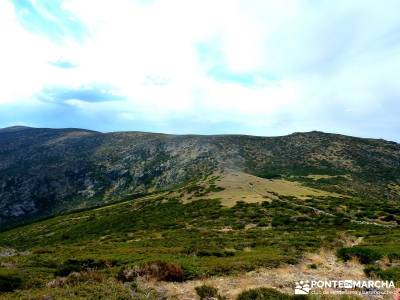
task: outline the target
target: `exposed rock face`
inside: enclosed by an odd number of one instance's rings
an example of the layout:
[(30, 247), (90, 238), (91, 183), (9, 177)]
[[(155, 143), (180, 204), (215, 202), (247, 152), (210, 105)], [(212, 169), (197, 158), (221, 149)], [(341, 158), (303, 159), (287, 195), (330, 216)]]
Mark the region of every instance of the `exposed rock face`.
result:
[(0, 226), (5, 226), (29, 219), (43, 217), (65, 210), (83, 207), (120, 199), (139, 193), (170, 188), (219, 169), (235, 169), (262, 176), (279, 175), (332, 174), (351, 174), (351, 188), (355, 192), (363, 190), (387, 197), (399, 197), (395, 189), (385, 189), (389, 185), (393, 186), (400, 184), (400, 144), (381, 140), (363, 139), (317, 132), (299, 133), (281, 137), (259, 137), (232, 135), (218, 136), (203, 136), (187, 135), (183, 136), (136, 132), (102, 133), (78, 129), (43, 129), (22, 127), (0, 129)]

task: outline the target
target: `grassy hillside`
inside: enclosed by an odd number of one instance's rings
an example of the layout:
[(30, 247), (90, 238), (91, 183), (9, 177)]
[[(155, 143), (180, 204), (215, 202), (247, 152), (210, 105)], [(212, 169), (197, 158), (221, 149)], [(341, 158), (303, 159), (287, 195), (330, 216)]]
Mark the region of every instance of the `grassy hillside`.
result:
[(207, 136), (185, 135), (181, 136), (138, 132), (102, 133), (79, 129), (47, 129), (23, 127), (14, 127), (0, 130), (0, 226), (4, 228), (64, 212), (129, 199), (151, 192), (168, 190), (219, 171), (233, 170), (269, 179), (281, 179), (284, 189), (288, 186), (287, 181), (300, 182), (312, 188), (338, 194), (362, 198), (369, 202), (379, 203), (383, 201), (399, 202), (400, 196), (400, 145), (389, 141), (356, 138), (319, 132), (300, 133), (279, 137), (260, 137), (233, 135)]
[[(281, 137), (259, 137), (232, 135), (214, 136), (179, 136), (136, 132), (102, 133), (78, 129), (41, 129), (18, 127), (0, 130), (0, 299), (175, 299), (185, 299), (185, 295), (235, 299), (292, 299), (293, 278), (285, 274), (294, 272), (326, 278), (354, 273), (360, 278), (400, 280), (400, 145), (382, 140), (363, 139), (317, 132), (299, 133)], [(231, 293), (229, 285), (217, 290), (212, 286), (201, 286), (206, 282), (231, 283), (241, 281), (257, 282), (250, 292), (245, 284)], [(330, 299), (315, 296), (306, 299)], [(269, 286), (260, 284), (261, 277)]]
[[(57, 299), (101, 297), (105, 299), (161, 299), (164, 291), (149, 288), (146, 282), (153, 280), (166, 281), (185, 281), (213, 276), (232, 275), (262, 268), (274, 268), (300, 263), (305, 254), (315, 252), (322, 248), (340, 250), (339, 258), (344, 260), (366, 253), (367, 257), (376, 257), (365, 266), (369, 275), (400, 280), (398, 269), (400, 254), (400, 237), (398, 205), (390, 200), (383, 200), (378, 203), (365, 201), (354, 196), (327, 192), (282, 179), (265, 179), (242, 173), (215, 173), (173, 189), (106, 206), (58, 216), (0, 233), (0, 282), (11, 278), (13, 282), (18, 282), (14, 292), (2, 294), (3, 299), (26, 299), (47, 296)], [(354, 248), (347, 242), (362, 237), (361, 243)]]

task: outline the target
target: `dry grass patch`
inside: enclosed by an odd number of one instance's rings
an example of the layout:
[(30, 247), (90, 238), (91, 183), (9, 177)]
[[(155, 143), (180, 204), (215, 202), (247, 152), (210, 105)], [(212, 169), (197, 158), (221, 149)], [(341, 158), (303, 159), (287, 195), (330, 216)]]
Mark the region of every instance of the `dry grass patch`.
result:
[[(276, 195), (289, 196), (293, 196), (302, 199), (310, 197), (340, 196), (337, 194), (328, 192), (304, 186), (300, 183), (281, 179), (265, 179), (252, 175), (237, 171), (226, 171), (226, 172), (215, 174), (219, 177), (215, 182), (216, 186), (221, 188), (221, 191), (207, 193), (206, 197), (211, 199), (218, 198), (224, 206), (233, 207), (237, 201), (243, 201), (249, 203), (255, 203), (277, 198)], [(204, 196), (197, 198), (189, 194), (185, 194), (182, 198), (184, 202), (205, 198)], [(199, 184), (206, 186), (208, 182), (204, 182)]]
[(340, 178), (344, 178), (349, 179), (351, 178), (350, 175), (331, 175), (315, 174), (311, 174), (304, 177), (309, 178), (315, 180), (323, 179)]

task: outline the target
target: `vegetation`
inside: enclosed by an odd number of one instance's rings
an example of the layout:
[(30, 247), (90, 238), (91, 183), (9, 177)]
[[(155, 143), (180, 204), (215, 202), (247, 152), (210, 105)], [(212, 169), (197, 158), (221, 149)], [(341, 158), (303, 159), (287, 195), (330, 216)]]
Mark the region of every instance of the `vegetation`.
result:
[[(224, 168), (227, 162), (234, 169), (240, 169), (248, 173), (274, 180), (279, 179), (299, 181), (311, 187), (359, 198), (361, 201), (379, 203), (383, 201), (393, 205), (400, 196), (399, 182), (400, 174), (400, 148), (398, 144), (389, 141), (356, 138), (319, 132), (297, 133), (282, 137), (222, 136), (180, 136), (135, 132), (103, 133), (79, 129), (18, 128), (11, 130), (0, 130), (0, 158), (2, 165), (0, 172), (2, 187), (0, 194), (4, 207), (0, 215), (0, 224), (2, 229), (68, 211), (107, 204), (152, 192), (176, 188), (204, 177)], [(221, 187), (210, 182), (208, 187), (193, 183), (193, 190), (187, 192), (199, 197), (221, 191)], [(398, 221), (396, 213), (389, 213), (393, 216), (382, 216), (387, 220)], [(315, 180), (309, 175), (320, 175), (331, 176)]]
[[(216, 275), (223, 275), (251, 270), (261, 267), (274, 267), (284, 264), (295, 264), (304, 252), (311, 252), (323, 247), (336, 247), (341, 235), (366, 236), (361, 246), (338, 249), (338, 256), (344, 260), (354, 257), (369, 264), (384, 258), (396, 263), (400, 255), (400, 247), (397, 242), (400, 232), (396, 227), (387, 227), (383, 232), (381, 226), (347, 221), (338, 223), (336, 215), (324, 215), (307, 206), (298, 206), (300, 200), (290, 196), (260, 203), (247, 203), (239, 200), (234, 207), (223, 207), (217, 199), (205, 199), (184, 203), (167, 192), (107, 206), (60, 216), (0, 233), (0, 246), (18, 249), (14, 255), (0, 257), (0, 264), (13, 266), (14, 273), (6, 276), (15, 276), (22, 279), (15, 281), (18, 285), (6, 288), (19, 290), (11, 295), (22, 295), (30, 289), (43, 294), (60, 295), (68, 290), (79, 295), (100, 278), (102, 283), (110, 280), (118, 293), (132, 295), (131, 290), (140, 291), (136, 284), (137, 279), (145, 277), (163, 281), (180, 281)], [(54, 280), (64, 282), (48, 291), (48, 284)], [(396, 271), (375, 272), (379, 276), (394, 276)], [(87, 286), (81, 291), (77, 292), (77, 286)], [(335, 198), (326, 198), (327, 203)], [(2, 277), (5, 283), (8, 277)], [(26, 273), (26, 279), (21, 278)]]
[(162, 261), (155, 261), (153, 262), (148, 262), (144, 263), (140, 266), (135, 266), (131, 268), (124, 266), (119, 272), (117, 276), (118, 280), (125, 282), (131, 282), (135, 280), (140, 277), (144, 277), (154, 279), (160, 281), (167, 281), (180, 282), (185, 279), (185, 273), (183, 269), (180, 265), (166, 262)]
[(242, 292), (238, 297), (237, 300), (264, 300), (268, 299), (273, 300), (290, 300), (296, 298), (293, 296), (284, 294), (274, 289), (268, 288), (257, 288), (259, 289), (254, 289)]
[(203, 285), (195, 288), (197, 294), (200, 298), (200, 300), (208, 300), (213, 299), (220, 300), (224, 300), (227, 298), (218, 294), (218, 289), (210, 286), (204, 285)]
[(11, 270), (4, 269), (0, 269), (0, 292), (10, 292), (15, 290), (21, 287), (23, 282), (23, 280), (20, 275), (19, 275)]
[(255, 289), (251, 289), (243, 292), (238, 296), (237, 300), (297, 300), (295, 299), (304, 300), (359, 300), (362, 299), (356, 296), (346, 295), (338, 295), (334, 296), (326, 295), (288, 295), (271, 288), (257, 288)]
[[(336, 251), (338, 258), (344, 261), (356, 259), (365, 265), (365, 272), (368, 277), (399, 281), (400, 255), (400, 229), (399, 146), (389, 142), (359, 139), (320, 133), (294, 134), (287, 137), (267, 138), (231, 136), (211, 137), (184, 136), (180, 137), (139, 133), (125, 133), (105, 134), (75, 130), (28, 130), (16, 137), (10, 133), (0, 133), (0, 154), (4, 167), (0, 172), (4, 179), (0, 196), (6, 208), (0, 218), (0, 290), (2, 299), (165, 299), (163, 292), (142, 285), (142, 281), (181, 283), (188, 280), (242, 273), (263, 267), (270, 268), (298, 263), (305, 253), (325, 248)], [(269, 287), (244, 291), (237, 299), (298, 299)], [(21, 225), (12, 202), (13, 198), (30, 199), (39, 213), (30, 212), (30, 206), (25, 203), (23, 220), (32, 222)], [(225, 299), (215, 287), (204, 285), (195, 287), (200, 299)], [(227, 162), (247, 172), (220, 173)], [(361, 238), (358, 245), (349, 246), (345, 241), (348, 236)], [(321, 271), (320, 264), (308, 264), (309, 272)], [(331, 299), (308, 296), (300, 299)], [(21, 226), (6, 229), (17, 224)]]
[(360, 247), (351, 247), (349, 248), (342, 248), (337, 251), (337, 256), (345, 261), (355, 257), (356, 258), (363, 264), (368, 264), (373, 263), (382, 258), (382, 254), (374, 250), (366, 248)]

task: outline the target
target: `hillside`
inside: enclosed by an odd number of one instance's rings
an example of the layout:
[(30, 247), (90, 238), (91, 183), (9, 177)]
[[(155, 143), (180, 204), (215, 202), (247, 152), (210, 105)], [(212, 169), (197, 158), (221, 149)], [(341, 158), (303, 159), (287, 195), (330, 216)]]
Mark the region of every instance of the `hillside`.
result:
[[(198, 299), (195, 288), (205, 284), (215, 287), (229, 299), (233, 299), (250, 288), (270, 287), (285, 293), (277, 298), (248, 298), (253, 299), (292, 299), (293, 283), (298, 278), (323, 278), (348, 279), (348, 277), (368, 280), (376, 277), (400, 282), (399, 205), (391, 202), (370, 203), (358, 198), (306, 187), (291, 181), (279, 179), (265, 179), (239, 172), (227, 171), (214, 173), (176, 188), (113, 204), (58, 216), (0, 233), (0, 286), (4, 290), (3, 299)], [(364, 265), (347, 259), (360, 257)], [(335, 257), (337, 249), (346, 255)], [(306, 299), (341, 299), (334, 298), (301, 298)], [(240, 199), (233, 204), (235, 195)], [(348, 297), (343, 299), (361, 299)]]
[[(220, 293), (219, 299), (292, 299), (294, 280), (315, 278), (338, 279), (356, 278), (393, 280), (400, 284), (400, 145), (382, 140), (363, 139), (317, 132), (299, 133), (281, 137), (224, 136), (181, 136), (135, 132), (103, 133), (77, 129), (40, 129), (17, 127), (0, 130), (1, 201), (2, 227), (0, 234), (0, 291), (2, 299), (197, 299), (203, 293)], [(308, 296), (301, 299), (361, 299), (357, 296), (330, 297)]]
[(300, 185), (342, 195), (367, 198), (370, 203), (388, 202), (397, 204), (400, 193), (400, 145), (382, 140), (364, 139), (319, 132), (297, 133), (280, 137), (260, 137), (233, 135), (207, 136), (185, 135), (172, 135), (136, 132), (102, 133), (79, 129), (43, 129), (17, 126), (0, 130), (0, 223), (2, 228), (67, 211), (135, 198), (147, 193), (171, 189), (213, 173), (231, 170), (270, 179), (283, 180), (286, 185), (290, 181)]

